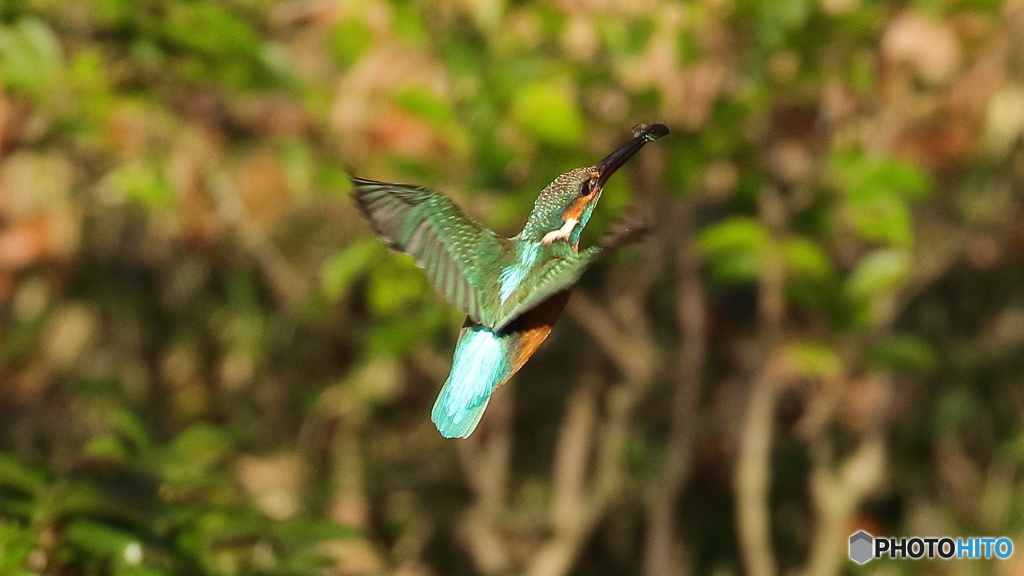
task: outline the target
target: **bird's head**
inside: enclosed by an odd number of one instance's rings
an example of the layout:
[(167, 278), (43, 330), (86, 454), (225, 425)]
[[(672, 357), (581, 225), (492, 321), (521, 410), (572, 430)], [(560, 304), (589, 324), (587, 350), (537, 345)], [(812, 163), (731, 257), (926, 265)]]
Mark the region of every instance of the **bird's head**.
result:
[(548, 243), (565, 240), (573, 245), (577, 244), (580, 236), (600, 198), (605, 183), (611, 175), (646, 144), (668, 134), (668, 129), (664, 124), (642, 125), (633, 128), (634, 137), (595, 165), (572, 170), (559, 176), (542, 191), (535, 204), (530, 218), (520, 235), (522, 239)]

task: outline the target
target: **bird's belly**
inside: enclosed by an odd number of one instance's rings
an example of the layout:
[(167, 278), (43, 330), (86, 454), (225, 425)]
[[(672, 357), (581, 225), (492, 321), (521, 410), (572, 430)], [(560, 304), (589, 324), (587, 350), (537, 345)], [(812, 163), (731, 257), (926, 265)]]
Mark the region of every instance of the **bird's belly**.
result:
[(519, 334), (518, 346), (512, 359), (512, 374), (518, 371), (537, 350), (550, 333), (553, 326), (562, 313), (569, 299), (571, 290), (565, 290), (555, 294), (536, 307), (526, 312), (516, 321), (513, 330)]

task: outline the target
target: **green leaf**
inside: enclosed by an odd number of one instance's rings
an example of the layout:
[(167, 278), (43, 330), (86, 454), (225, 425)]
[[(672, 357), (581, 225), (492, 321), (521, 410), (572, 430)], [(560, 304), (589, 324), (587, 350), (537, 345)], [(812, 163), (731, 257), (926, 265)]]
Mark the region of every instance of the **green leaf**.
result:
[(331, 55), (337, 64), (344, 67), (352, 66), (364, 54), (368, 51), (373, 40), (373, 33), (361, 19), (352, 18), (338, 23), (332, 33), (329, 47)]
[(362, 238), (354, 242), (345, 249), (329, 258), (321, 267), (321, 289), (330, 300), (337, 300), (346, 294), (351, 288), (356, 279), (370, 269), (372, 265), (384, 255), (385, 249), (380, 242), (372, 238)]
[(163, 31), (166, 38), (184, 47), (226, 62), (233, 58), (244, 57), (255, 62), (260, 56), (260, 38), (248, 23), (214, 2), (171, 2), (166, 5), (166, 16), (161, 20), (165, 27)]
[(399, 313), (405, 310), (413, 303), (429, 291), (425, 276), (414, 264), (410, 257), (391, 258), (389, 263), (374, 267), (371, 273), (368, 294), (368, 302), (372, 311), (377, 315), (384, 316)]
[(783, 250), (787, 269), (791, 275), (800, 276), (816, 279), (826, 279), (831, 277), (834, 272), (831, 261), (826, 253), (816, 242), (804, 237), (790, 237), (783, 242)]
[(427, 121), (434, 127), (443, 127), (453, 123), (453, 113), (447, 101), (423, 87), (415, 86), (399, 92), (395, 97), (396, 104), (405, 110)]
[(909, 248), (913, 243), (913, 221), (911, 211), (905, 200), (895, 195), (887, 195), (875, 197), (861, 201), (851, 201), (847, 208), (851, 223), (859, 237), (867, 241), (883, 243), (896, 247)]
[(845, 288), (848, 295), (855, 299), (867, 299), (877, 295), (893, 292), (903, 285), (909, 277), (911, 269), (911, 258), (908, 250), (898, 249), (880, 249), (868, 255), (861, 260), (847, 278)]
[(124, 164), (109, 174), (110, 182), (113, 190), (127, 200), (138, 201), (150, 208), (165, 208), (173, 206), (177, 202), (177, 197), (171, 184), (165, 173), (164, 166), (156, 160), (149, 161), (135, 161)]
[(112, 403), (100, 404), (97, 408), (102, 414), (108, 425), (127, 439), (134, 443), (136, 448), (144, 450), (151, 446), (151, 440), (145, 426), (137, 414), (124, 406)]
[(859, 151), (841, 150), (834, 153), (831, 160), (832, 173), (838, 186), (852, 201), (868, 202), (886, 196), (894, 196), (910, 199), (920, 199), (926, 197), (933, 186), (931, 178), (922, 168), (910, 162), (896, 158), (876, 157), (868, 156)]
[(325, 519), (311, 519), (295, 518), (277, 522), (271, 525), (271, 531), (282, 544), (289, 547), (297, 547), (302, 545), (315, 543), (326, 540), (350, 539), (360, 537), (363, 533), (356, 528), (345, 526), (333, 521)]
[(280, 153), (286, 181), (291, 192), (300, 195), (304, 195), (309, 192), (313, 178), (313, 163), (312, 154), (308, 145), (303, 140), (290, 140), (282, 144)]
[(754, 282), (760, 278), (763, 265), (760, 255), (751, 251), (738, 251), (724, 254), (714, 260), (711, 267), (711, 275), (715, 281), (726, 284)]
[(88, 519), (75, 519), (68, 524), (65, 531), (65, 536), (68, 541), (90, 553), (102, 556), (122, 556), (129, 545), (138, 544), (138, 538), (131, 533)]
[(889, 369), (913, 372), (926, 372), (934, 369), (937, 363), (937, 358), (933, 349), (925, 340), (918, 336), (907, 334), (890, 336), (877, 343), (868, 354), (869, 362)]
[(680, 32), (676, 42), (677, 56), (680, 65), (687, 66), (695, 63), (699, 61), (701, 56), (701, 48), (696, 34), (687, 30)]
[(85, 456), (92, 458), (96, 458), (107, 459), (120, 462), (127, 461), (130, 455), (122, 440), (114, 434), (101, 434), (94, 437), (88, 441), (82, 451)]
[(224, 458), (230, 451), (232, 443), (225, 433), (217, 427), (205, 424), (196, 424), (184, 432), (175, 439), (171, 448), (173, 453), (183, 462), (188, 462), (190, 467), (197, 469), (207, 468)]
[(24, 567), (30, 554), (37, 547), (39, 535), (30, 529), (20, 527), (15, 523), (0, 518), (0, 574), (11, 576), (35, 576)]
[(13, 456), (5, 453), (0, 453), (0, 484), (9, 486), (33, 495), (38, 495), (47, 487), (46, 475), (25, 465)]
[(822, 380), (830, 380), (838, 376), (842, 368), (842, 363), (838, 355), (833, 349), (821, 343), (805, 342), (790, 345), (787, 350), (789, 359), (796, 371), (804, 377)]
[(422, 46), (429, 38), (429, 34), (426, 29), (418, 12), (418, 6), (414, 3), (395, 2), (391, 4), (392, 20), (393, 29), (396, 36), (415, 46)]
[(562, 147), (569, 147), (583, 143), (584, 123), (576, 104), (566, 91), (551, 83), (535, 83), (524, 88), (515, 98), (512, 108), (513, 116), (521, 128), (542, 142)]
[(654, 20), (650, 18), (641, 18), (630, 21), (627, 27), (625, 43), (625, 54), (630, 55), (635, 55), (640, 53), (646, 48), (656, 29), (656, 24)]
[(770, 246), (770, 238), (768, 232), (757, 220), (747, 217), (734, 217), (710, 227), (701, 232), (697, 239), (697, 247), (704, 255), (713, 257), (736, 251), (747, 251), (759, 253)]
[(934, 420), (936, 429), (942, 434), (959, 434), (968, 422), (977, 421), (978, 416), (983, 413), (980, 409), (981, 403), (973, 390), (964, 386), (957, 386), (940, 397), (934, 412)]
[(59, 42), (53, 33), (45, 23), (37, 19), (29, 17), (21, 20), (12, 26), (0, 26), (0, 82), (14, 90), (25, 92), (38, 99), (46, 98), (60, 78), (62, 67), (62, 59)]

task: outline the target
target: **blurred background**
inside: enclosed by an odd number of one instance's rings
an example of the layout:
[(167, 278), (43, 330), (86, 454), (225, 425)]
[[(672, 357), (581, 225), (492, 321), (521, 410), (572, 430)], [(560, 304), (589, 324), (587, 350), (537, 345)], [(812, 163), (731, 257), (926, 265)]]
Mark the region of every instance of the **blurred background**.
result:
[[(763, 576), (861, 574), (1024, 574), (1024, 554), (999, 562), (875, 561), (859, 568), (847, 559), (846, 538), (860, 528), (877, 535), (1005, 536), (1024, 544), (1024, 1), (962, 0), (561, 0), (5, 0), (0, 3), (0, 573), (7, 575), (512, 575)], [(582, 243), (591, 245), (632, 205), (653, 214), (653, 235), (587, 272), (554, 334), (512, 382), (497, 392), (478, 431), (467, 441), (444, 441), (429, 420), (430, 407), (448, 369), (461, 316), (433, 292), (409, 258), (390, 254), (353, 209), (347, 175), (426, 185), (447, 192), (472, 215), (504, 235), (517, 233), (541, 188), (567, 169), (590, 165), (622, 143), (635, 123), (666, 122), (673, 134), (647, 147), (610, 181)]]

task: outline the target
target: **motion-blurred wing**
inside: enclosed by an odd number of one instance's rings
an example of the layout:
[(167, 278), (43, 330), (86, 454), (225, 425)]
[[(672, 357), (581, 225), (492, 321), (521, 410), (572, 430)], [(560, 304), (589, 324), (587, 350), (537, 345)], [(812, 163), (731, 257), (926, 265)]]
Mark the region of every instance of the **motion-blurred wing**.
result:
[(647, 223), (632, 218), (613, 224), (611, 231), (602, 238), (598, 246), (591, 247), (579, 253), (551, 260), (545, 263), (523, 280), (506, 301), (501, 304), (495, 315), (492, 328), (496, 331), (500, 331), (523, 313), (537, 306), (553, 295), (574, 285), (588, 267), (598, 259), (612, 254), (619, 248), (642, 240), (649, 230)]
[(461, 311), (477, 322), (490, 326), (492, 304), (500, 270), (511, 262), (512, 247), (511, 241), (498, 235), (467, 216), (446, 195), (423, 188), (355, 178), (353, 182), (356, 188), (354, 195), (355, 201), (378, 235), (394, 249), (411, 255), (419, 267), (423, 269), (434, 288)]

